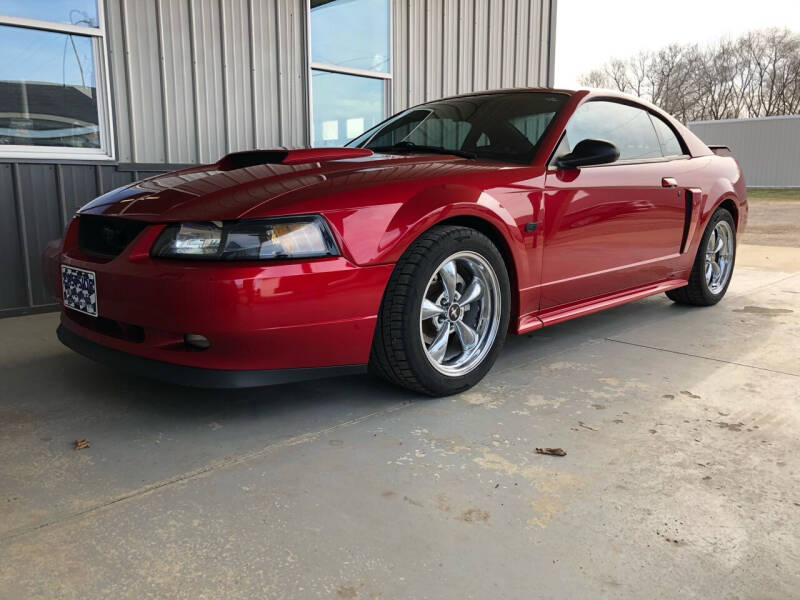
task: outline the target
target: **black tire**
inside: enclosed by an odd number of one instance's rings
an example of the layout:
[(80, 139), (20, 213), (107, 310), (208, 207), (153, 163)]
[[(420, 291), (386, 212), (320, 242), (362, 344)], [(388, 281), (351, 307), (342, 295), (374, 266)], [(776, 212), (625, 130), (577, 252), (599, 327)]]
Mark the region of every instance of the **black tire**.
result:
[[(698, 306), (711, 306), (719, 302), (724, 296), (730, 283), (735, 265), (736, 250), (735, 223), (732, 214), (725, 208), (718, 208), (714, 213), (709, 221), (699, 244), (689, 279), (688, 285), (666, 292), (667, 297), (679, 304)], [(706, 280), (705, 271), (705, 252), (709, 238), (719, 222), (724, 220), (728, 222), (734, 234), (732, 239), (733, 249), (730, 274), (723, 288), (715, 294), (710, 290)]]
[[(477, 384), (491, 368), (504, 343), (508, 328), (510, 309), (510, 288), (507, 270), (501, 254), (489, 238), (474, 229), (458, 226), (436, 226), (423, 234), (409, 247), (398, 262), (387, 285), (379, 314), (370, 357), (370, 371), (393, 383), (419, 393), (436, 397), (462, 392)], [(479, 364), (466, 374), (459, 376), (445, 375), (433, 367), (426, 355), (420, 330), (420, 310), (427, 286), (438, 266), (451, 255), (463, 251), (471, 251), (481, 256), (493, 269), (499, 284), (500, 323), (492, 345)]]

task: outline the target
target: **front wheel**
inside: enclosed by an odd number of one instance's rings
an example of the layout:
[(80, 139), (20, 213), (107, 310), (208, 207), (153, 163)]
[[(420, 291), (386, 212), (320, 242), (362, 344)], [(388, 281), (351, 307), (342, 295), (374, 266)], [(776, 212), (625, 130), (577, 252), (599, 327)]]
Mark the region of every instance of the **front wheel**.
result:
[(414, 242), (397, 264), (388, 284), (380, 311), (369, 363), (373, 371), (392, 382), (415, 391), (433, 396), (448, 395), (466, 390), (481, 380), (492, 366), (503, 344), (508, 329), (510, 286), (504, 261), (494, 244), (482, 233), (466, 227), (440, 226), (431, 229)]
[(677, 303), (700, 306), (710, 306), (720, 301), (725, 294), (730, 283), (735, 260), (736, 250), (735, 223), (728, 209), (718, 208), (709, 221), (700, 243), (687, 286), (666, 292), (667, 296)]

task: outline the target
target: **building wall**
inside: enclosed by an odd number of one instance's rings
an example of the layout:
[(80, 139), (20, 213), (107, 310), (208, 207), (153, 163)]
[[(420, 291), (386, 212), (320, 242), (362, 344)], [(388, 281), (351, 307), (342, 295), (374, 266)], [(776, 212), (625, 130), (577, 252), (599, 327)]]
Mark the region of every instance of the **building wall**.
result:
[[(181, 166), (214, 161), (228, 152), (247, 149), (306, 145), (310, 141), (307, 39), (308, 0), (106, 0), (107, 41), (117, 159), (115, 163), (21, 161), (0, 158), (0, 316), (52, 307), (41, 278), (40, 255), (48, 241), (59, 238), (77, 208), (106, 191), (141, 178)], [(392, 77), (389, 97), (390, 113), (427, 100), (470, 91), (508, 87), (543, 86), (552, 81), (555, 0), (392, 0)]]
[(748, 186), (757, 187), (800, 187), (800, 115), (759, 118), (693, 122), (686, 125), (707, 144), (717, 144), (729, 146), (742, 168)]
[[(309, 143), (306, 33), (308, 0), (108, 0), (109, 47), (115, 100), (119, 160), (123, 163), (183, 163), (212, 162), (228, 152), (259, 147), (297, 146)], [(391, 113), (421, 102), (474, 90), (547, 85), (550, 62), (550, 0), (392, 0), (392, 54)]]

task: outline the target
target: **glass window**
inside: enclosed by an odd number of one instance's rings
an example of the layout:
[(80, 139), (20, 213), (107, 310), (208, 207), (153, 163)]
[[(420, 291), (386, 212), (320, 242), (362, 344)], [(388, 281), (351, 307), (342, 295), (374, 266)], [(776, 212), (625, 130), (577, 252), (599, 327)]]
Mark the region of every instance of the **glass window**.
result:
[(318, 146), (342, 146), (348, 140), (358, 136), (382, 120), (384, 112), (384, 80), (323, 71), (312, 70), (313, 98), (313, 145)]
[(557, 155), (568, 153), (583, 139), (599, 139), (611, 142), (620, 152), (620, 160), (631, 160), (662, 157), (661, 147), (653, 125), (646, 111), (619, 102), (601, 101), (590, 101), (580, 106), (567, 124), (565, 137)]
[(311, 56), (312, 62), (388, 73), (390, 69), (389, 60), (389, 0), (311, 0)]
[(386, 122), (352, 141), (350, 145), (374, 149), (412, 152), (419, 146), (467, 153), (482, 158), (528, 164), (545, 130), (568, 97), (562, 94), (538, 92), (514, 92), (498, 94), (484, 94), (431, 102), (400, 113)]
[(54, 146), (84, 148), (100, 148), (99, 119), (92, 37), (65, 33), (0, 25), (0, 94), (0, 145)]
[(0, 0), (0, 15), (27, 18), (90, 27), (98, 27), (98, 12), (96, 0)]
[(684, 154), (681, 144), (673, 130), (659, 117), (651, 114), (651, 119), (657, 133), (662, 149), (663, 156), (678, 156)]

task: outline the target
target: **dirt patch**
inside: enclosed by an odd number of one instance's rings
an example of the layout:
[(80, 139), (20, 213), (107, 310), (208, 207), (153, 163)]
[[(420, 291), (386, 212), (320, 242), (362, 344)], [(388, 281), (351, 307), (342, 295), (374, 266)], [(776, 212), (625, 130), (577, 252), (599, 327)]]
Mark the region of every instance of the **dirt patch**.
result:
[(749, 205), (749, 212), (747, 225), (741, 243), (759, 245), (796, 247), (800, 246), (800, 189), (797, 190), (771, 190), (771, 192), (785, 192), (784, 194), (764, 193), (760, 190), (748, 191)]
[(486, 522), (489, 520), (490, 514), (486, 511), (476, 508), (470, 508), (462, 513), (457, 519), (464, 522), (469, 523)]
[(742, 313), (758, 314), (762, 315), (773, 316), (788, 314), (795, 312), (790, 309), (772, 308), (748, 305), (740, 309), (734, 309), (733, 312)]

